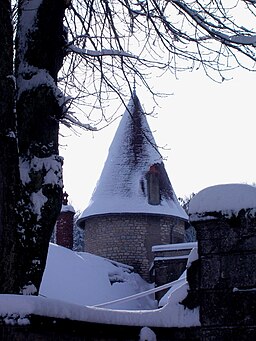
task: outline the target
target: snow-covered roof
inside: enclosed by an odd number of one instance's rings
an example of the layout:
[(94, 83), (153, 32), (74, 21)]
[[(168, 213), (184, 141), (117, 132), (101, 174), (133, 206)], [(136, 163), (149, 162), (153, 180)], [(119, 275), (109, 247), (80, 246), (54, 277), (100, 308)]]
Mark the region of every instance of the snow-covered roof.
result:
[(191, 200), (189, 206), (189, 214), (193, 221), (199, 218), (209, 217), (207, 214), (211, 212), (221, 212), (226, 215), (236, 214), (242, 209), (256, 209), (256, 187), (250, 185), (244, 184), (222, 184), (220, 185), (212, 186), (205, 189), (201, 191), (195, 196)]
[[(109, 149), (109, 153), (99, 180), (97, 184), (88, 207), (87, 207), (78, 220), (79, 226), (88, 217), (96, 215), (112, 213), (133, 213), (156, 214), (172, 216), (176, 216), (187, 220), (187, 215), (179, 203), (169, 179), (164, 166), (162, 157), (158, 150), (153, 136), (138, 98), (135, 92), (130, 100), (126, 110), (122, 118), (111, 145)], [(160, 203), (152, 205), (148, 201), (148, 192), (147, 177), (150, 170), (158, 173), (159, 179)]]

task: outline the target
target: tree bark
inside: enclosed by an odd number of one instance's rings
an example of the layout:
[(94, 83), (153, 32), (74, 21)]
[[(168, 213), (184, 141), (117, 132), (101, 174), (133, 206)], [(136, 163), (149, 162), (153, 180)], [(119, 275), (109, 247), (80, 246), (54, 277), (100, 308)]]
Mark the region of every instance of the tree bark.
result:
[(63, 22), (65, 8), (63, 0), (55, 0), (29, 1), (19, 0), (16, 47), (17, 111), (17, 123), (19, 154), (20, 162), (22, 200), (18, 204), (17, 209), (19, 218), (18, 227), (18, 252), (20, 257), (18, 266), (19, 278), (19, 292), (23, 294), (38, 294), (46, 261), (49, 242), (56, 220), (60, 211), (62, 200), (62, 160), (58, 154), (59, 119), (63, 116), (63, 97), (56, 85), (58, 71), (63, 62), (65, 41), (64, 37)]
[(15, 83), (13, 73), (13, 31), (11, 15), (11, 0), (1, 0), (0, 5), (0, 99), (0, 293), (17, 293), (19, 287), (17, 278), (18, 274), (16, 270), (19, 256), (17, 253), (17, 238), (15, 226), (17, 225), (16, 203), (19, 199), (20, 180), (19, 182), (18, 154), (16, 134), (16, 122), (14, 108), (14, 93)]

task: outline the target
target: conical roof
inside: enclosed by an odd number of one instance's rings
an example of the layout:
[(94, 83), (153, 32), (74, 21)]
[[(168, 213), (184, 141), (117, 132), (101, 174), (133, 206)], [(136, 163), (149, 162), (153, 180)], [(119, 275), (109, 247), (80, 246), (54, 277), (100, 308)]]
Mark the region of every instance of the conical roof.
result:
[[(81, 215), (78, 221), (78, 225), (83, 226), (82, 222), (90, 216), (114, 213), (133, 213), (156, 214), (172, 216), (176, 216), (184, 219), (188, 219), (187, 215), (179, 203), (177, 199), (165, 169), (162, 158), (159, 152), (138, 98), (136, 94), (134, 93), (121, 120), (109, 150), (108, 156), (100, 177), (88, 206)], [(159, 202), (155, 201), (149, 202), (150, 188), (149, 183), (153, 178), (153, 188), (154, 186), (154, 177), (158, 178), (156, 187), (159, 191)], [(150, 179), (152, 173), (152, 179)]]

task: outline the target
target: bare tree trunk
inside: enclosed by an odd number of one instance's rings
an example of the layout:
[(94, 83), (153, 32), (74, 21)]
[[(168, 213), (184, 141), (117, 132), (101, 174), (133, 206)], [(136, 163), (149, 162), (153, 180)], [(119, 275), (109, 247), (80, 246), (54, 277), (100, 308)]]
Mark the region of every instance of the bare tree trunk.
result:
[(22, 184), (22, 199), (17, 207), (20, 219), (18, 225), (19, 247), (19, 263), (20, 293), (25, 294), (37, 294), (39, 289), (46, 261), (49, 242), (55, 223), (61, 207), (62, 197), (62, 160), (58, 154), (58, 143), (59, 121), (63, 114), (63, 97), (56, 85), (57, 73), (62, 65), (64, 54), (63, 55), (65, 41), (63, 27), (63, 20), (65, 8), (63, 0), (55, 0), (29, 1), (19, 0), (18, 21), (16, 48), (17, 53), (16, 59), (17, 97), (17, 123), (21, 178)]
[(18, 289), (17, 266), (18, 255), (16, 251), (16, 231), (15, 226), (17, 226), (16, 203), (19, 199), (19, 182), (18, 153), (16, 135), (14, 105), (14, 91), (15, 83), (13, 75), (13, 30), (11, 16), (11, 0), (1, 0), (0, 5), (0, 99), (0, 293), (17, 293)]

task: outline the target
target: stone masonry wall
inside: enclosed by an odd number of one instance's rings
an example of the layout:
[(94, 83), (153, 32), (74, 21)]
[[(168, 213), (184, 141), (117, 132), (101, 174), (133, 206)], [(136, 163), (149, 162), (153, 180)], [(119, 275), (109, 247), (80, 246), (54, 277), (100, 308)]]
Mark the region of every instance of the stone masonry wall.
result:
[(184, 240), (184, 227), (185, 223), (179, 219), (175, 217), (151, 215), (133, 214), (110, 214), (91, 217), (85, 221), (85, 251), (120, 262), (133, 266), (136, 272), (138, 272), (145, 280), (149, 280), (149, 270), (153, 261), (152, 246), (158, 244), (168, 244), (171, 242), (179, 242)]
[[(29, 317), (30, 324), (22, 325), (4, 324), (0, 319), (0, 340), (9, 341), (138, 341), (140, 333), (142, 327), (136, 326), (131, 326), (104, 324), (76, 321), (65, 319), (52, 318), (33, 315)], [(179, 341), (200, 341), (200, 327), (182, 328), (149, 328), (154, 332), (158, 341), (168, 341), (172, 340)]]
[(256, 340), (256, 219), (251, 219), (245, 218), (245, 212), (243, 209), (238, 216), (231, 219), (221, 219), (217, 221), (206, 221), (203, 225), (195, 224), (197, 232), (200, 248), (200, 317), (203, 328), (202, 331), (202, 340), (208, 340), (209, 336), (213, 340), (220, 340), (228, 338), (235, 340), (251, 340), (246, 333), (246, 328), (254, 330), (254, 336)]
[[(256, 340), (256, 212), (255, 208), (247, 209), (248, 208), (227, 211), (226, 206), (222, 211), (218, 210), (217, 212), (207, 211), (196, 215), (193, 211), (193, 225), (197, 231), (199, 260), (199, 283), (197, 296), (200, 307), (201, 337), (201, 341), (226, 341), (224, 340), (241, 341)], [(213, 199), (219, 198), (227, 205), (223, 198), (233, 199), (233, 195), (225, 195), (224, 189), (218, 196), (214, 194)], [(209, 189), (209, 195), (216, 193), (216, 188)], [(243, 193), (239, 194), (239, 199), (243, 205), (241, 198)], [(256, 198), (256, 188), (255, 190), (255, 200)]]

